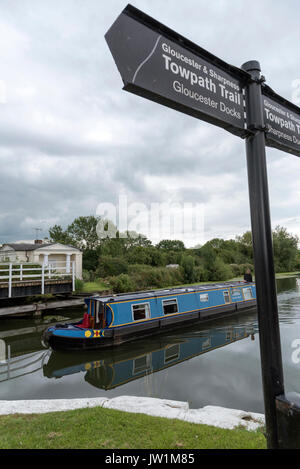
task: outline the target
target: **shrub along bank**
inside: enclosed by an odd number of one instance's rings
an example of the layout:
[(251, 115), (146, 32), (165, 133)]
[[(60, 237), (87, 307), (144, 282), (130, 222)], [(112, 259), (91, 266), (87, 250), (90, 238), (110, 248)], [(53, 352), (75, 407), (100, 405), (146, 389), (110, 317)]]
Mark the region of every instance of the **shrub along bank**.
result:
[[(99, 238), (97, 234), (98, 217), (78, 217), (65, 231), (59, 226), (52, 227), (49, 231), (51, 241), (71, 244), (83, 250), (83, 279), (85, 283), (93, 284), (106, 285), (116, 293), (156, 288), (163, 288), (169, 286), (214, 281), (224, 281), (243, 275), (248, 267), (253, 270), (253, 259), (252, 238), (250, 230), (241, 236), (228, 240), (216, 238), (193, 248), (186, 248), (183, 242), (179, 240), (163, 240), (155, 245), (143, 235), (130, 232), (122, 233), (116, 232), (116, 238)], [(300, 252), (298, 248), (298, 238), (287, 232), (285, 228), (278, 226), (273, 232), (273, 240), (275, 267), (276, 273), (300, 270)], [(83, 285), (78, 285), (78, 289), (84, 289)]]

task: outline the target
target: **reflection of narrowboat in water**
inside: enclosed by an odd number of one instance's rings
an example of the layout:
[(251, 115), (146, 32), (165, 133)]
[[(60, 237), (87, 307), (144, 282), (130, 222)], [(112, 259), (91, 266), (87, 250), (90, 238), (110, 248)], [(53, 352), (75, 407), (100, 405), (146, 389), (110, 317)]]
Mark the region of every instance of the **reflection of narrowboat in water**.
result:
[(130, 343), (111, 350), (104, 350), (87, 354), (69, 354), (57, 352), (52, 352), (48, 362), (43, 369), (45, 376), (49, 378), (58, 378), (76, 373), (85, 372), (85, 380), (93, 386), (108, 390), (180, 363), (219, 348), (254, 335), (258, 330), (252, 324), (247, 326), (233, 326), (213, 329), (201, 332), (189, 329), (189, 333), (185, 333), (180, 341), (177, 335), (161, 337), (161, 339), (155, 338), (136, 343), (134, 349)]
[(88, 308), (82, 321), (74, 324), (59, 324), (46, 330), (43, 337), (44, 342), (54, 349), (85, 350), (113, 346), (139, 338), (151, 335), (189, 323), (214, 319), (230, 315), (255, 307), (256, 303), (255, 283), (233, 282), (229, 283), (197, 286), (190, 288), (178, 288), (118, 295), (111, 297), (93, 297), (85, 300)]

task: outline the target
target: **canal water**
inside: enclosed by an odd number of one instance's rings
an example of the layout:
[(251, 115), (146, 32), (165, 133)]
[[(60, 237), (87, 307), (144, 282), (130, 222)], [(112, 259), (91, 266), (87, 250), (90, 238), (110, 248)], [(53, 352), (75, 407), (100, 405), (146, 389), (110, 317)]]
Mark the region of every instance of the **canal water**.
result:
[[(59, 319), (54, 317), (34, 321), (27, 319), (0, 319), (0, 400), (112, 397), (130, 395), (153, 397), (184, 401), (188, 401), (191, 408), (198, 408), (207, 405), (215, 405), (263, 413), (263, 402), (257, 318), (255, 310), (240, 315), (191, 327), (186, 327), (182, 330), (157, 336), (146, 340), (141, 340), (103, 351), (60, 353), (45, 349), (41, 343), (42, 330)], [(286, 391), (300, 392), (300, 278), (293, 277), (277, 280), (282, 350)], [(81, 317), (84, 310), (78, 307), (72, 310), (61, 310), (57, 313), (70, 321)]]

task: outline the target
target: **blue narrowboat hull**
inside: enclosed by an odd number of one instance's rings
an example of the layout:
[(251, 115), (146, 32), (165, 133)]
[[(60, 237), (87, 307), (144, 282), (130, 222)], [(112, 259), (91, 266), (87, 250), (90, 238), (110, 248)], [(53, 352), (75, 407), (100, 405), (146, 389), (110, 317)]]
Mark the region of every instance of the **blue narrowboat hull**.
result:
[(208, 285), (189, 288), (180, 288), (165, 290), (118, 295), (111, 297), (94, 297), (86, 299), (87, 309), (84, 320), (75, 324), (59, 324), (46, 330), (43, 336), (43, 342), (55, 350), (90, 350), (115, 346), (135, 339), (139, 339), (171, 329), (178, 328), (190, 323), (207, 321), (243, 312), (256, 307), (256, 292), (254, 283), (234, 282), (215, 285)]

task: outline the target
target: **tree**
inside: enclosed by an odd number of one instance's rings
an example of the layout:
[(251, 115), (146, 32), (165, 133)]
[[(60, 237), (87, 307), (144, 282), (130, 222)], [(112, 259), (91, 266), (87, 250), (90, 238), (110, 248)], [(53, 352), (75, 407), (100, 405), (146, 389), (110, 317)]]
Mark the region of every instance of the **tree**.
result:
[(99, 246), (100, 242), (96, 230), (98, 221), (100, 220), (100, 217), (88, 216), (80, 216), (73, 221), (67, 228), (66, 230), (63, 230), (61, 226), (55, 225), (49, 229), (50, 238), (52, 242), (60, 242), (64, 244), (71, 244), (80, 249), (86, 250), (84, 249), (92, 250)]
[(208, 242), (198, 250), (197, 254), (199, 255), (203, 262), (204, 268), (208, 270), (217, 257), (217, 255), (214, 249), (210, 244), (209, 242)]
[(238, 236), (236, 237), (236, 241), (238, 244), (239, 249), (241, 253), (244, 257), (244, 261), (251, 262), (252, 262), (253, 256), (252, 232), (250, 231), (246, 231), (242, 236)]
[(298, 244), (299, 240), (298, 237), (288, 233), (286, 228), (281, 227), (277, 226), (273, 232), (273, 244), (274, 254), (275, 268), (276, 272), (285, 272), (292, 271), (296, 268), (297, 264), (298, 254)]
[(71, 244), (72, 244), (73, 240), (72, 239), (69, 235), (67, 231), (64, 231), (62, 227), (59, 225), (55, 225), (49, 229), (50, 240), (52, 243)]
[(191, 283), (195, 282), (195, 260), (193, 256), (189, 255), (185, 255), (182, 257), (181, 268), (183, 273), (184, 279), (187, 283)]
[(137, 233), (138, 232), (132, 231), (127, 231), (123, 236), (125, 240), (125, 245), (127, 249), (129, 249), (133, 247), (148, 247), (152, 245), (152, 243), (145, 235)]
[(210, 267), (210, 280), (217, 281), (227, 280), (233, 277), (233, 273), (229, 265), (226, 265), (218, 256)]
[(155, 246), (159, 249), (161, 249), (167, 251), (174, 251), (176, 252), (185, 250), (185, 246), (183, 242), (179, 240), (162, 240)]
[(100, 241), (96, 230), (100, 217), (90, 216), (80, 216), (74, 220), (72, 224), (68, 226), (67, 231), (68, 235), (73, 239), (77, 246), (83, 249), (88, 249), (93, 250), (99, 245)]

